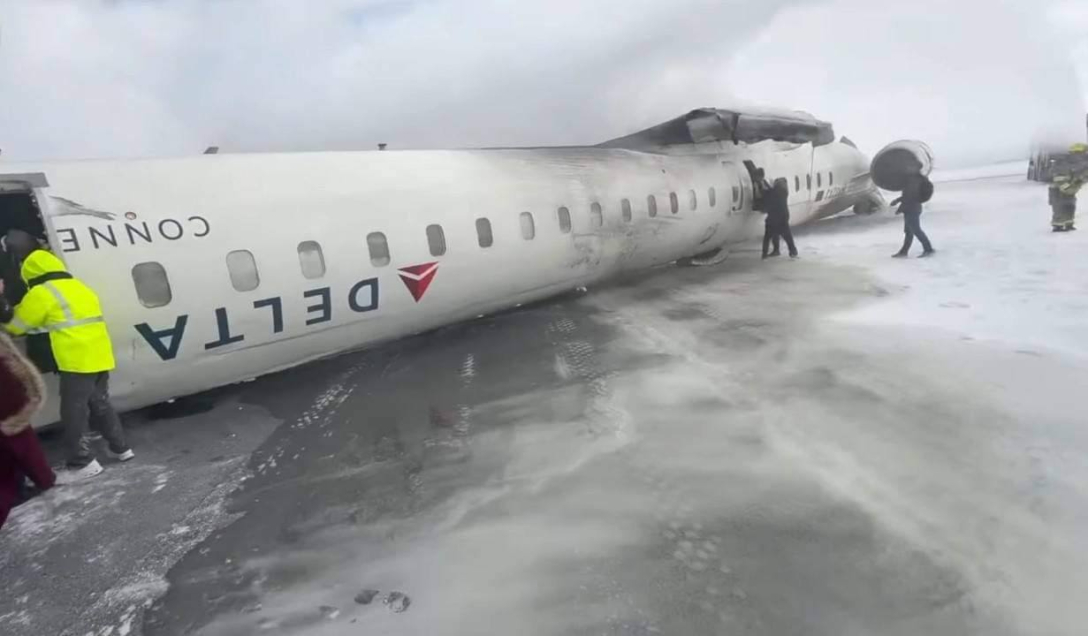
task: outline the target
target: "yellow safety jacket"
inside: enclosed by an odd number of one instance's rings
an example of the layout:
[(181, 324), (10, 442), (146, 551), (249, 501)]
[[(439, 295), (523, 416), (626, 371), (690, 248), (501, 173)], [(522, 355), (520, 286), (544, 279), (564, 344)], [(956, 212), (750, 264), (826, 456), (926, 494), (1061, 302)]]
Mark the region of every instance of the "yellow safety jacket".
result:
[(33, 333), (48, 333), (52, 351), (60, 371), (78, 373), (96, 373), (115, 369), (115, 363), (111, 342), (97, 296), (90, 288), (68, 274), (63, 263), (53, 254), (44, 250), (36, 250), (27, 257), (22, 265), (21, 274), (29, 289), (22, 301), (15, 307), (13, 320), (4, 328), (15, 336)]
[(1088, 176), (1079, 175), (1059, 175), (1053, 178), (1053, 187), (1057, 189), (1061, 194), (1067, 197), (1075, 197), (1080, 189), (1088, 180)]

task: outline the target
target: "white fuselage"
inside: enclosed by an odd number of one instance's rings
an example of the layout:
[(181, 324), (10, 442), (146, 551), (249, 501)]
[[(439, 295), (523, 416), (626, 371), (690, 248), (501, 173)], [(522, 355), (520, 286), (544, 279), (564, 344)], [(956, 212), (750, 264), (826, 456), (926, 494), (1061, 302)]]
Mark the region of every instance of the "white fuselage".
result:
[[(814, 146), (765, 142), (751, 146), (724, 144), (717, 150), (687, 146), (688, 154), (581, 148), (222, 155), (160, 160), (96, 161), (3, 168), (1, 173), (43, 173), (49, 186), (35, 189), (53, 250), (65, 260), (71, 272), (99, 293), (119, 363), (111, 384), (116, 405), (129, 409), (247, 379), (323, 357), (509, 308), (607, 279), (621, 271), (648, 268), (712, 250), (763, 232), (763, 216), (752, 211), (752, 184), (742, 162), (748, 160), (765, 169), (768, 179), (788, 178), (792, 222), (797, 224), (845, 209), (873, 195), (865, 156), (844, 143)], [(481, 239), (480, 218), (488, 220), (492, 243)], [(657, 216), (651, 216), (648, 196), (656, 199)], [(164, 295), (161, 273), (168, 279), (169, 293)]]

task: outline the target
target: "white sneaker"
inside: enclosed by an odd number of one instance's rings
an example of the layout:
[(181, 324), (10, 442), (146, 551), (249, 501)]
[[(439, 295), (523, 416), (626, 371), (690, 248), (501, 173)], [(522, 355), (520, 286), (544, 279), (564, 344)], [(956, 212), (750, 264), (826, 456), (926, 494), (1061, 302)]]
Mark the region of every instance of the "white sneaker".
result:
[(69, 468), (58, 472), (56, 483), (60, 485), (72, 484), (98, 475), (103, 472), (103, 468), (97, 460), (93, 460), (90, 464), (78, 469)]
[(109, 451), (110, 455), (115, 459), (121, 462), (126, 462), (136, 457), (134, 452), (131, 448), (121, 453), (114, 453), (113, 451)]

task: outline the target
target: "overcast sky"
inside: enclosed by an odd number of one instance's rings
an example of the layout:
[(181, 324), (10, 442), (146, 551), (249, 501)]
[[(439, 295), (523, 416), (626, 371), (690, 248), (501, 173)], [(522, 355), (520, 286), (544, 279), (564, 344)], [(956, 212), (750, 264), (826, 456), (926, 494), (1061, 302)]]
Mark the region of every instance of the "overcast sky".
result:
[(0, 160), (193, 154), (214, 143), (229, 151), (341, 149), (369, 149), (382, 140), (394, 148), (590, 144), (634, 131), (698, 107), (749, 102), (803, 109), (831, 122), (870, 153), (894, 138), (913, 137), (929, 141), (941, 162), (952, 165), (1023, 156), (1034, 133), (1045, 129), (1083, 140), (1088, 80), (1088, 2), (1064, 0), (913, 0), (906, 2), (859, 0), (318, 0), (0, 0)]

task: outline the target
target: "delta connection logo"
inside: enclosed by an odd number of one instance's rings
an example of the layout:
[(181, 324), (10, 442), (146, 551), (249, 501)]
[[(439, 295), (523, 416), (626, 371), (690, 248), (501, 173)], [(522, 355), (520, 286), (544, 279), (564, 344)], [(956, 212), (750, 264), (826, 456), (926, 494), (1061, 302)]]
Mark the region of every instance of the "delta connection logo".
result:
[(437, 261), (403, 268), (399, 268), (399, 276), (414, 299), (418, 303), (424, 295), (437, 273), (438, 265)]

